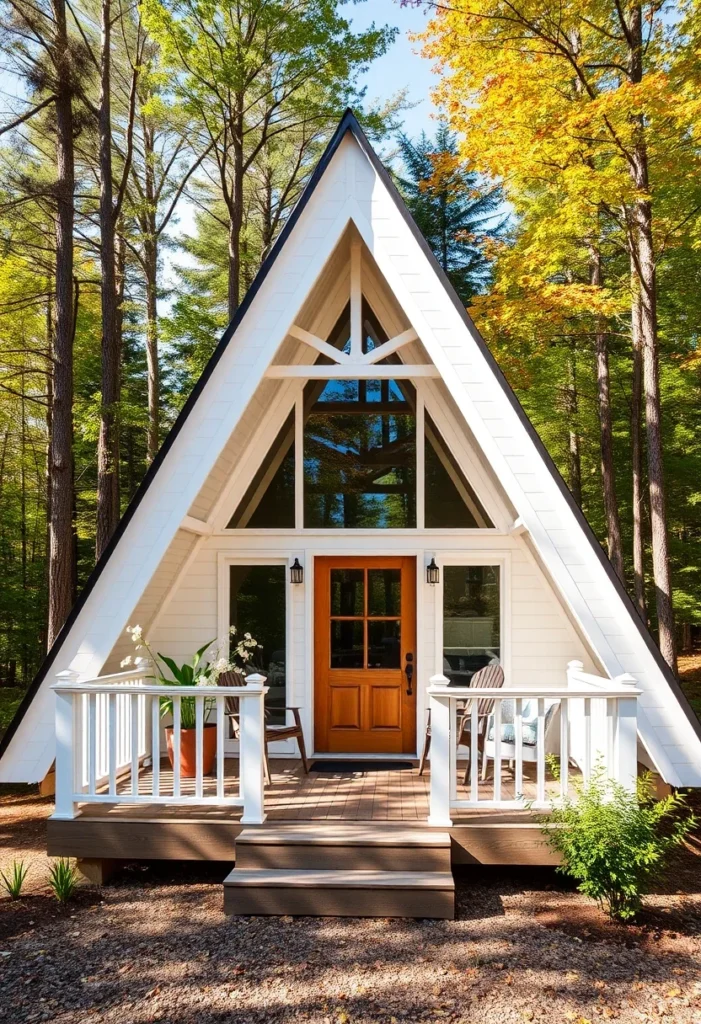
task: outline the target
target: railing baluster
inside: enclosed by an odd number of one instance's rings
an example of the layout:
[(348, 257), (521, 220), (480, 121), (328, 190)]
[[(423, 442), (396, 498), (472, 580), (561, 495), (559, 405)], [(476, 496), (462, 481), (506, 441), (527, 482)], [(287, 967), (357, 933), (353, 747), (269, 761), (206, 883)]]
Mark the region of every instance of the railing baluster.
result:
[(109, 791), (110, 796), (116, 795), (117, 744), (118, 740), (117, 731), (117, 695), (110, 692), (108, 696), (107, 731), (108, 759)]
[(607, 773), (610, 779), (616, 779), (615, 749), (618, 726), (618, 704), (614, 697), (606, 699), (606, 756)]
[(543, 698), (538, 698), (537, 711), (537, 801), (540, 805), (545, 802), (545, 711)]
[(203, 759), (204, 705), (204, 698), (196, 695), (195, 698), (196, 762), (195, 769), (195, 793), (196, 797), (201, 799), (203, 795)]
[(159, 697), (154, 695), (151, 699), (151, 722), (152, 740), (151, 744), (152, 754), (152, 795), (157, 798), (160, 794), (160, 701)]
[(180, 777), (181, 763), (181, 699), (179, 695), (173, 695), (173, 727), (172, 736), (173, 758), (173, 796), (177, 798), (181, 793), (181, 781)]
[(584, 769), (583, 774), (586, 781), (590, 779), (592, 771), (592, 734), (591, 711), (591, 698), (587, 697), (583, 698), (584, 722)]
[(457, 723), (458, 717), (457, 702), (451, 701), (449, 704), (449, 733), (453, 740), (453, 743), (455, 756), (450, 758), (449, 774), (450, 794), (450, 798), (451, 802), (457, 799), (457, 767), (458, 749), (456, 741), (458, 724)]
[(493, 726), (494, 734), (494, 751), (493, 774), (493, 800), (497, 802), (501, 800), (501, 737), (502, 705), (501, 698), (494, 699), (494, 722)]
[(479, 801), (479, 750), (478, 746), (479, 730), (479, 723), (478, 710), (479, 702), (476, 698), (472, 698), (471, 703), (470, 744), (470, 757), (471, 761), (470, 774), (470, 778), (471, 788), (470, 797), (473, 802)]
[(521, 698), (516, 698), (515, 703), (514, 726), (515, 760), (515, 800), (523, 800), (523, 702)]
[(88, 724), (87, 731), (88, 753), (88, 794), (93, 795), (96, 793), (97, 783), (97, 694), (91, 693), (88, 696)]
[(130, 693), (129, 699), (131, 722), (130, 750), (131, 756), (131, 789), (132, 795), (138, 795), (139, 789), (139, 713), (138, 694)]
[(560, 702), (560, 793), (562, 800), (566, 799), (568, 794), (569, 772), (569, 703), (568, 699), (563, 697)]
[(217, 768), (217, 798), (221, 800), (224, 796), (225, 762), (224, 746), (225, 736), (225, 726), (226, 720), (224, 714), (224, 697), (219, 694), (216, 698), (216, 718), (217, 740), (217, 756), (216, 760)]

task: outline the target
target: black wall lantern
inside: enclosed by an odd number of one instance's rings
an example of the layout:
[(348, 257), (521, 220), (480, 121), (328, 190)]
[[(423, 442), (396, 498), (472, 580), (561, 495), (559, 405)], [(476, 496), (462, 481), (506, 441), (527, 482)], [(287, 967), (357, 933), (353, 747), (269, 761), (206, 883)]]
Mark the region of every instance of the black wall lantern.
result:
[(290, 580), (292, 584), (303, 584), (304, 572), (303, 566), (299, 562), (298, 558), (296, 558), (290, 568)]
[(432, 558), (426, 569), (426, 578), (428, 583), (432, 585), (437, 585), (440, 581), (440, 571), (435, 561), (435, 558)]

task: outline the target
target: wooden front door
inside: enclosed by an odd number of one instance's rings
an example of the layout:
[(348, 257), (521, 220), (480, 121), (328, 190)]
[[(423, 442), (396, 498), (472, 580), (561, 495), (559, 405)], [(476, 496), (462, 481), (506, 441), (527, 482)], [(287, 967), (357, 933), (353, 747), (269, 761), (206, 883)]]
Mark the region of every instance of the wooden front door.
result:
[(314, 632), (315, 751), (333, 753), (414, 754), (416, 749), (416, 558), (410, 557), (316, 557), (315, 562)]

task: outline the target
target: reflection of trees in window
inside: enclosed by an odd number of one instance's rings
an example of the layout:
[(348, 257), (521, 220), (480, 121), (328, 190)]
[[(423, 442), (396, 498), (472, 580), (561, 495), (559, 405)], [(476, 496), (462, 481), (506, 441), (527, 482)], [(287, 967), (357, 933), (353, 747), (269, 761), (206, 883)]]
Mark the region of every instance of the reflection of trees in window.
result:
[(230, 570), (230, 607), (229, 624), (235, 626), (240, 633), (249, 632), (262, 646), (254, 650), (251, 668), (261, 672), (266, 676), (269, 690), (265, 700), (269, 724), (284, 724), (286, 699), (286, 590), (284, 565), (231, 565)]
[(443, 602), (444, 606), (443, 640), (444, 648), (444, 673), (456, 685), (467, 684), (475, 671), (500, 658), (500, 570), (498, 566), (453, 566), (444, 566)]
[(416, 526), (416, 458), (414, 389), (408, 382), (382, 381), (334, 381), (309, 383), (305, 391), (304, 462), (305, 527), (370, 528), (400, 528)]
[(281, 430), (228, 524), (226, 528), (295, 528), (295, 478), (294, 413), (292, 413)]
[(431, 418), (427, 413), (425, 419), (425, 524), (427, 528), (487, 528), (493, 525), (475, 493), (462, 472)]

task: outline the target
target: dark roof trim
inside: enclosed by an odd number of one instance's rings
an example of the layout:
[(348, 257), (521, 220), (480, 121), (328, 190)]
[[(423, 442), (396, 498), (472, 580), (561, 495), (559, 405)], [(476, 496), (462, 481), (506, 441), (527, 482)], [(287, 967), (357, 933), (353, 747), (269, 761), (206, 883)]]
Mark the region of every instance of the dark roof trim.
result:
[(50, 670), (61, 648), (124, 533), (227, 347), (270, 271), (347, 131), (351, 132), (391, 195), (410, 230), (441, 281), (447, 293), (491, 368), (509, 401), (544, 461), (553, 479), (581, 527), (618, 594), (625, 604), (643, 639), (700, 739), (701, 723), (662, 656), (646, 625), (640, 617), (628, 593), (613, 569), (584, 514), (574, 500), (564, 480), (492, 354), (410, 214), (391, 177), (370, 144), (351, 108), (345, 113), (293, 211), (261, 267), (228, 327), (126, 510), (107, 548), (96, 565), (54, 644), (45, 659), (0, 743), (0, 757), (4, 754), (33, 699)]

